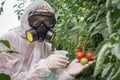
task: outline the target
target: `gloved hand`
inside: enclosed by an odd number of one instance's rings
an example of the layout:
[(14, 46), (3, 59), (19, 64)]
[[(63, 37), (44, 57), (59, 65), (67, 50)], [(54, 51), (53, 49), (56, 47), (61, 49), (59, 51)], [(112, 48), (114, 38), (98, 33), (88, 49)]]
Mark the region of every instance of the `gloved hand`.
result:
[(94, 61), (89, 61), (89, 63), (85, 65), (83, 65), (81, 64), (78, 59), (76, 59), (72, 61), (68, 66), (66, 70), (67, 71), (69, 75), (74, 76), (80, 73), (85, 70), (88, 66), (94, 63)]
[(49, 69), (57, 69), (65, 67), (69, 62), (67, 57), (61, 55), (53, 54), (49, 56), (44, 60)]

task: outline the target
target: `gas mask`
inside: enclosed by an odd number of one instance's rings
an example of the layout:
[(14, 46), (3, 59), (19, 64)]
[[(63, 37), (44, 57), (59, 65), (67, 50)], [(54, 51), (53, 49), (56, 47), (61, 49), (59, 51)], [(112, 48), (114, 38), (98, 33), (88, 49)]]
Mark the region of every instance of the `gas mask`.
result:
[(56, 22), (55, 17), (56, 16), (52, 13), (48, 12), (30, 12), (28, 18), (29, 25), (31, 26), (31, 29), (26, 31), (26, 38), (31, 42), (32, 42), (37, 40), (41, 42), (45, 40), (46, 41), (51, 43), (54, 39), (55, 35), (55, 32), (52, 30)]

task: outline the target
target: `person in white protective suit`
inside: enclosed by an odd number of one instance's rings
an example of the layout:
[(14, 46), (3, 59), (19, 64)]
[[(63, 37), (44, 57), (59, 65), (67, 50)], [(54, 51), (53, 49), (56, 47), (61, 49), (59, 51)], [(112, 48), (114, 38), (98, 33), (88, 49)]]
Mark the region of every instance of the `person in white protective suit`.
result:
[[(20, 27), (17, 27), (8, 31), (8, 32), (3, 35), (2, 35), (0, 39), (7, 40), (8, 40), (11, 46), (11, 49), (15, 50), (20, 53), (15, 53), (11, 54), (3, 52), (0, 53), (0, 73), (4, 73), (10, 75), (11, 79), (12, 80), (48, 80), (47, 77), (51, 74), (53, 69), (56, 69), (55, 78), (55, 80), (70, 80), (74, 79), (74, 76), (78, 74), (88, 67), (89, 65), (93, 63), (94, 62), (88, 62), (90, 63), (83, 66), (84, 65), (81, 65), (77, 59), (73, 60), (68, 66), (67, 68), (63, 69), (69, 62), (67, 57), (55, 54), (52, 54), (51, 43), (50, 43), (54, 37), (55, 33), (52, 29), (54, 26), (56, 21), (54, 11), (51, 7), (46, 1), (42, 0), (35, 0), (26, 8), (22, 18)], [(6, 50), (9, 48), (7, 48), (2, 44), (0, 44), (0, 50)]]

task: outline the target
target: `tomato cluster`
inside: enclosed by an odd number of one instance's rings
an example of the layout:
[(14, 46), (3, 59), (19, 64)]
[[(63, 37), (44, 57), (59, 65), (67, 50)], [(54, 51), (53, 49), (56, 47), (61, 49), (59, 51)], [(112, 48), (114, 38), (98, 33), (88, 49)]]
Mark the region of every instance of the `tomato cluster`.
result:
[(93, 52), (88, 52), (85, 54), (84, 52), (80, 51), (76, 53), (76, 57), (80, 62), (80, 63), (84, 65), (88, 63), (88, 62), (93, 60), (92, 55), (93, 57)]

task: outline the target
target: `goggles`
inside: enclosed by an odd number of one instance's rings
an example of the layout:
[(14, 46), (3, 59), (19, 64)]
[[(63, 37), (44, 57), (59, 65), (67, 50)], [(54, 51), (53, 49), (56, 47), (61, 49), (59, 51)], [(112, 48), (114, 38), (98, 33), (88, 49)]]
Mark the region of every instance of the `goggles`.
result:
[(40, 22), (44, 22), (45, 23), (47, 27), (52, 28), (53, 28), (56, 22), (55, 16), (54, 13), (46, 12), (36, 12), (32, 11), (34, 12), (30, 12), (28, 18), (29, 25), (32, 27), (37, 28)]

